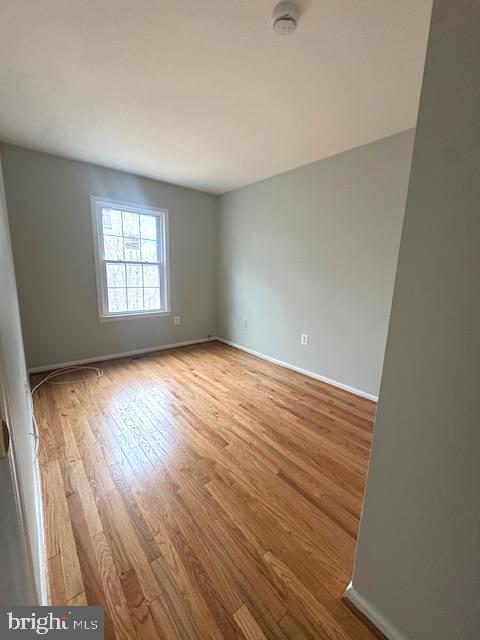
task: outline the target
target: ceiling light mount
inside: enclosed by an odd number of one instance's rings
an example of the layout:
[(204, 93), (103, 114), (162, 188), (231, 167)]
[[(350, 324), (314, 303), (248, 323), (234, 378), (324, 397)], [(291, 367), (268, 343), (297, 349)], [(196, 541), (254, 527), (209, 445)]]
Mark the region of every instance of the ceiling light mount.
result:
[(297, 26), (299, 15), (299, 11), (297, 6), (294, 2), (286, 1), (281, 1), (274, 9), (272, 15), (272, 24), (274, 31), (278, 34), (283, 36), (288, 35), (294, 32)]

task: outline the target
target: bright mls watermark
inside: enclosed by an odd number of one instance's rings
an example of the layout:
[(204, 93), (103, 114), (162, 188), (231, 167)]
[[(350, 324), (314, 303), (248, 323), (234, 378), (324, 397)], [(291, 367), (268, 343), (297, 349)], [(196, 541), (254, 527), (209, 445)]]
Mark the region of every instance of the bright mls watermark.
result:
[(18, 606), (9, 608), (5, 607), (0, 608), (0, 639), (9, 638), (19, 640), (53, 636), (57, 640), (65, 638), (71, 638), (73, 634), (78, 638), (88, 638), (88, 640), (104, 640), (104, 612), (102, 607), (89, 606), (67, 607), (38, 607)]

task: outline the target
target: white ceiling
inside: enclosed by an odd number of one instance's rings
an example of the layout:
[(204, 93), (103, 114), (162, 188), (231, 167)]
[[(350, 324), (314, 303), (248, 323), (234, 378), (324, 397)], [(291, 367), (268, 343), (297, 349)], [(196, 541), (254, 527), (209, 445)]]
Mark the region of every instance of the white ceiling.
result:
[(281, 37), (273, 33), (270, 22), (274, 0), (0, 0), (0, 139), (30, 147), (216, 193), (223, 192), (415, 126), (432, 0), (304, 0), (298, 30), (290, 37)]

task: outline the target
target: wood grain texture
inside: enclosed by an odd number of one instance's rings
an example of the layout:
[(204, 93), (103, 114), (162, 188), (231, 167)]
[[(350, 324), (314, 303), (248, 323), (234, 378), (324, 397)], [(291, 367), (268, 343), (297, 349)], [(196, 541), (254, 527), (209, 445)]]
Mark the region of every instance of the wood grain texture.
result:
[(244, 603), (234, 615), (235, 620), (247, 640), (267, 640), (265, 635), (248, 609), (248, 608)]
[[(298, 640), (305, 639), (372, 640), (377, 633), (342, 602), (343, 591), (350, 580), (376, 404), (215, 342), (100, 364), (105, 371), (101, 380), (69, 385), (42, 385), (34, 400), (41, 433), (40, 465), (42, 474), (51, 604), (97, 604), (105, 607), (106, 638), (181, 640)], [(32, 385), (42, 377), (32, 375)]]

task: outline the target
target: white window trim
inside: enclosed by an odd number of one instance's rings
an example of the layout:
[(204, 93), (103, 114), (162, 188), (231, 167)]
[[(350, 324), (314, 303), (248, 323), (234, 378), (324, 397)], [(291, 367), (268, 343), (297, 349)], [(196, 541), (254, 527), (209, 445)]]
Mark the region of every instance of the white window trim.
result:
[[(93, 232), (98, 308), (98, 318), (100, 322), (105, 322), (143, 318), (150, 318), (167, 316), (171, 314), (170, 297), (170, 271), (169, 248), (169, 214), (168, 210), (150, 206), (138, 205), (128, 202), (115, 200), (92, 195), (91, 200), (92, 228)], [(136, 213), (162, 216), (164, 223), (164, 265), (165, 277), (164, 288), (165, 310), (123, 312), (117, 313), (111, 313), (107, 311), (108, 307), (106, 298), (107, 288), (105, 273), (103, 266), (103, 233), (99, 227), (100, 213), (103, 207), (119, 208)]]

